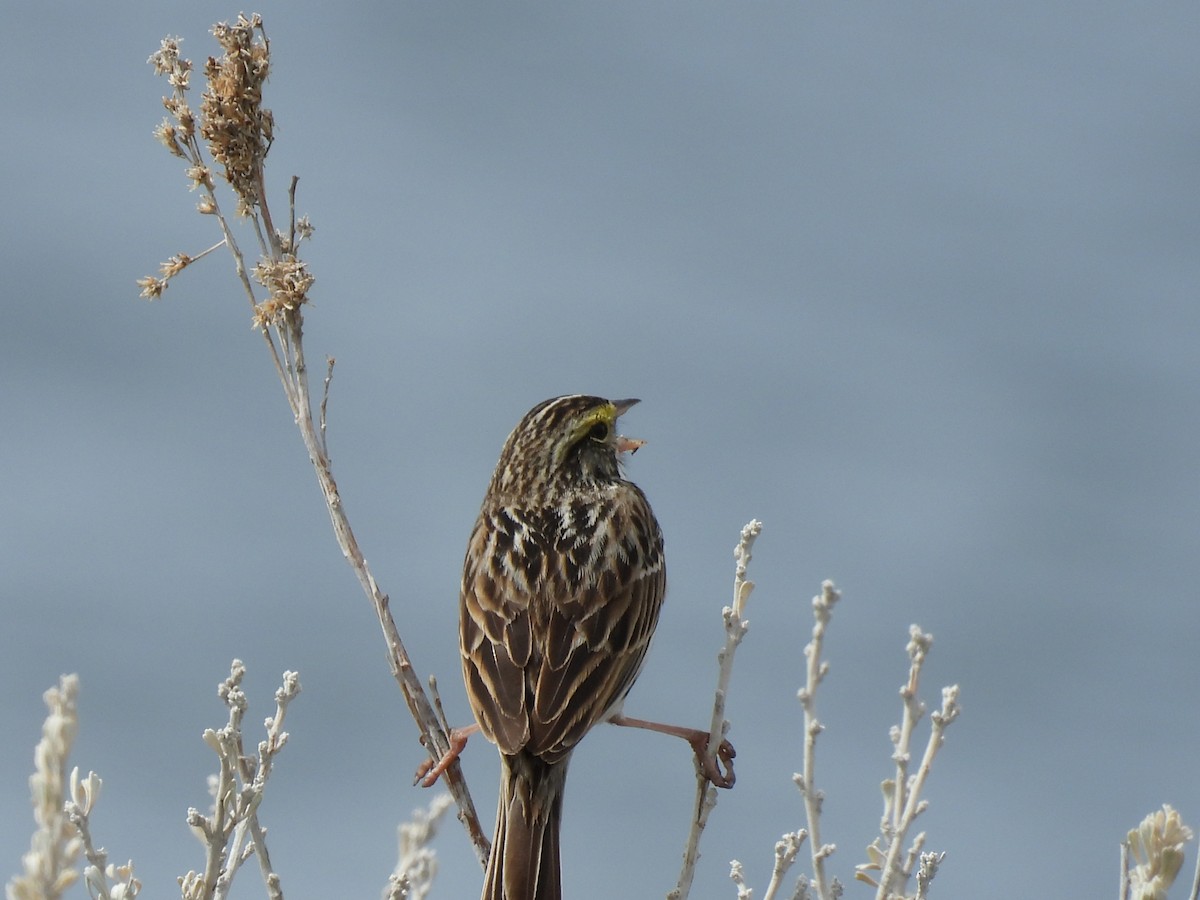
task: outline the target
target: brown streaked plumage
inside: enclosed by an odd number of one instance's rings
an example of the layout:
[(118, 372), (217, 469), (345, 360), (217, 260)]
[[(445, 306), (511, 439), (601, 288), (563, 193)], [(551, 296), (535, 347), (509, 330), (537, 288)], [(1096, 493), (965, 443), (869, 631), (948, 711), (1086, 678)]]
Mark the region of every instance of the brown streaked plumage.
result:
[(559, 900), (561, 896), (558, 837), (566, 772), (572, 750), (592, 726), (618, 711), (639, 672), (656, 625), (665, 589), (662, 534), (642, 490), (620, 476), (618, 454), (641, 444), (617, 435), (616, 419), (637, 401), (574, 395), (547, 400), (532, 409), (508, 436), (468, 545), (460, 594), (460, 644), (467, 692), (479, 727), (501, 752), (502, 774), (495, 835), (483, 893), (484, 900)]

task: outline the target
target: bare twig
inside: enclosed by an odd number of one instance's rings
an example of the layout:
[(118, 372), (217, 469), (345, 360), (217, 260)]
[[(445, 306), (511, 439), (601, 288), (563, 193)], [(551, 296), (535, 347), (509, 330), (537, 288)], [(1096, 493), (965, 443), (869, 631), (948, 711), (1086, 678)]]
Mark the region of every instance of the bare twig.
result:
[(797, 831), (784, 834), (775, 846), (775, 860), (772, 872), (772, 876), (764, 895), (763, 900), (773, 900), (782, 888), (783, 880), (798, 855), (802, 845), (807, 837), (807, 833), (803, 828)]
[(730, 866), (730, 878), (734, 883), (737, 889), (737, 900), (751, 900), (753, 893), (752, 889), (748, 886), (745, 880), (743, 866), (737, 859), (731, 861)]
[(817, 689), (830, 667), (821, 658), (824, 637), (833, 607), (841, 597), (831, 580), (822, 583), (822, 593), (812, 599), (814, 622), (811, 641), (804, 649), (806, 660), (806, 684), (798, 693), (804, 714), (803, 772), (792, 776), (803, 797), (807, 820), (813, 871), (813, 885), (819, 898), (830, 897), (830, 885), (825, 872), (824, 860), (836, 850), (836, 844), (822, 844), (820, 834), (820, 817), (824, 794), (815, 787), (815, 750), (817, 737), (824, 727), (816, 716), (815, 698)]
[[(886, 802), (882, 830), (886, 849), (876, 894), (877, 900), (883, 900), (895, 893), (902, 891), (912, 873), (913, 867), (924, 841), (924, 834), (918, 836), (902, 865), (900, 860), (907, 834), (914, 821), (927, 808), (927, 801), (920, 798), (937, 753), (944, 742), (945, 729), (959, 716), (958, 685), (943, 687), (941, 708), (931, 714), (931, 732), (916, 773), (910, 776), (908, 770), (911, 742), (915, 725), (923, 715), (924, 707), (917, 696), (921, 669), (932, 643), (932, 637), (913, 624), (910, 628), (908, 650), (910, 661), (909, 677), (900, 692), (904, 702), (904, 714), (901, 726), (893, 731), (894, 759), (897, 767), (895, 780), (884, 784)], [(926, 877), (932, 879), (935, 868)]]
[(285, 746), (288, 735), (283, 726), (289, 704), (301, 692), (298, 674), (285, 671), (282, 685), (276, 692), (276, 713), (266, 720), (267, 738), (258, 743), (257, 755), (246, 754), (242, 728), (248, 702), (241, 685), (246, 669), (239, 660), (233, 660), (229, 677), (218, 687), (218, 694), (229, 710), (228, 722), (221, 729), (206, 729), (203, 735), (205, 741), (218, 755), (218, 774), (209, 781), (214, 804), (208, 817), (193, 808), (188, 811), (188, 823), (207, 849), (203, 874), (191, 870), (179, 879), (183, 900), (222, 900), (230, 895), (234, 879), (242, 864), (253, 856), (257, 858), (268, 896), (273, 900), (283, 900), (280, 880), (270, 861), (265, 832), (258, 819), (258, 809), (263, 799), (275, 757)]
[(141, 883), (134, 876), (133, 862), (120, 866), (107, 863), (107, 853), (101, 848), (96, 847), (91, 837), (89, 817), (98, 799), (103, 781), (92, 771), (81, 781), (77, 768), (72, 770), (70, 798), (65, 805), (65, 814), (77, 830), (88, 863), (84, 868), (84, 880), (90, 896), (96, 900), (134, 900), (141, 888)]
[(926, 900), (930, 886), (939, 866), (946, 856), (944, 852), (924, 853), (920, 855), (920, 865), (917, 872), (918, 889), (915, 900)]
[(320, 431), (320, 441), (322, 453), (328, 459), (327, 434), (327, 407), (333, 372), (336, 361), (334, 357), (330, 356), (327, 359), (327, 367), (321, 404), (319, 425)]
[[(752, 547), (763, 526), (758, 520), (752, 520), (742, 529), (739, 541), (734, 550), (736, 564), (732, 606), (723, 608), (723, 618), (726, 636), (725, 644), (718, 655), (719, 671), (709, 735), (708, 754), (714, 756), (725, 737), (729, 724), (724, 717), (725, 703), (731, 679), (735, 652), (750, 625), (742, 616), (755, 583), (746, 579), (747, 567), (752, 557)], [(668, 900), (684, 900), (690, 891), (699, 857), (699, 842), (709, 816), (717, 801), (716, 791), (705, 774), (699, 760), (696, 760), (697, 789), (693, 816), (683, 856), (683, 864), (676, 887), (667, 894)]]

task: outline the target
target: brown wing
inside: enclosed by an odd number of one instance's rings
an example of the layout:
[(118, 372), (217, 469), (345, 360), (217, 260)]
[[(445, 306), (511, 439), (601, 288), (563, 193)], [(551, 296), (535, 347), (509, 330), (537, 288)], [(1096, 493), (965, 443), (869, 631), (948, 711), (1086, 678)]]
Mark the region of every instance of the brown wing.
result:
[[(460, 636), (466, 681), (476, 717), (485, 733), (507, 754), (523, 748), (552, 763), (566, 755), (592, 726), (623, 700), (638, 675), (658, 618), (665, 589), (661, 534), (643, 494), (632, 484), (621, 482), (600, 499), (579, 500), (539, 517), (536, 523), (511, 508), (483, 513), (472, 537), (463, 579)], [(497, 557), (495, 550), (512, 550)]]
[(530, 598), (533, 586), (543, 581), (544, 540), (531, 529), (525, 519), (507, 508), (482, 511), (470, 537), (460, 590), (460, 648), (466, 688), (475, 718), (484, 734), (506, 754), (514, 754), (526, 745), (530, 735), (527, 706), (526, 670), (533, 656), (533, 638), (530, 614)]

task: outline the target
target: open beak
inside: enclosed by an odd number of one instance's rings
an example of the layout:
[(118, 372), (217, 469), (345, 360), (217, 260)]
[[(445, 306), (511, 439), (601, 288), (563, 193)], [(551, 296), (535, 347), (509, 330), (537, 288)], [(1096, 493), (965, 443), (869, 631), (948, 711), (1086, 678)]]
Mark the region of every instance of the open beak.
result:
[[(618, 455), (626, 453), (633, 454), (645, 444), (645, 440), (618, 435), (614, 440), (614, 446)], [(640, 401), (637, 398), (611, 401), (616, 408), (618, 418)]]

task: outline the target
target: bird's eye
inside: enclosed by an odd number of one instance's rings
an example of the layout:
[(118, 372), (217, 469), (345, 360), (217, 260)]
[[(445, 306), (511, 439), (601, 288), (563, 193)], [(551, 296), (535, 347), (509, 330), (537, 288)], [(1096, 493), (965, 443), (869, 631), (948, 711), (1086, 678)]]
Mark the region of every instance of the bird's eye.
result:
[(599, 422), (592, 426), (588, 433), (589, 437), (600, 442), (608, 439), (609, 433), (609, 426), (603, 422)]

